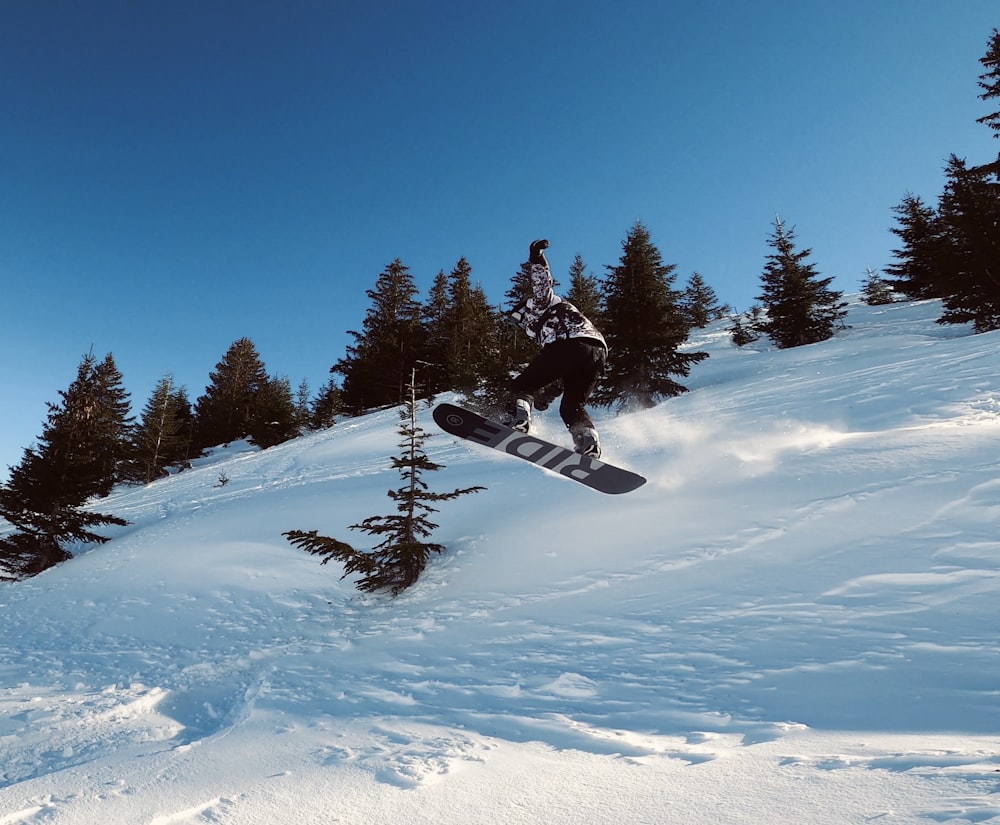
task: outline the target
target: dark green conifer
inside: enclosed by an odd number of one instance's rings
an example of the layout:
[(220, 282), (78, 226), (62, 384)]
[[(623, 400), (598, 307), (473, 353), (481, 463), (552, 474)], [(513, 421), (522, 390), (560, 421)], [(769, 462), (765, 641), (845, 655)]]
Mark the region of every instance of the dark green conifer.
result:
[(483, 290), (471, 281), (471, 266), (463, 256), (452, 271), (448, 280), (447, 305), (444, 322), (443, 349), (440, 354), (446, 366), (447, 389), (462, 392), (473, 392), (496, 359), (496, 319)]
[(935, 262), (943, 292), (944, 311), (938, 323), (972, 323), (976, 333), (1000, 329), (1000, 184), (988, 180), (990, 173), (982, 168), (968, 169), (964, 160), (952, 155), (948, 164), (946, 186), (940, 200), (938, 214), (944, 229), (944, 242)]
[(694, 328), (704, 328), (711, 322), (724, 317), (730, 311), (729, 307), (721, 304), (714, 290), (708, 285), (700, 274), (695, 272), (690, 277), (680, 300), (680, 304), (690, 326)]
[(295, 399), (295, 417), (297, 430), (301, 433), (308, 429), (310, 424), (311, 393), (308, 380), (303, 378), (299, 384)]
[(426, 301), (422, 308), (422, 322), (424, 330), (424, 349), (421, 355), (423, 383), (429, 394), (433, 395), (451, 389), (448, 360), (446, 356), (449, 346), (449, 286), (448, 277), (444, 270), (440, 270), (434, 279)]
[(575, 306), (589, 319), (600, 328), (602, 324), (602, 293), (599, 278), (587, 273), (585, 264), (581, 255), (576, 254), (570, 268), (569, 288), (566, 294), (566, 299)]
[(776, 218), (774, 231), (768, 243), (774, 251), (768, 255), (764, 271), (761, 277), (762, 293), (758, 298), (762, 303), (767, 318), (759, 327), (780, 348), (794, 347), (818, 342), (830, 338), (846, 314), (846, 304), (840, 301), (841, 293), (830, 289), (832, 278), (820, 278), (813, 264), (805, 262), (812, 250), (807, 249), (800, 251), (796, 250), (794, 230), (786, 228), (780, 218)]
[(325, 429), (333, 426), (337, 416), (341, 411), (341, 396), (339, 387), (334, 379), (330, 378), (310, 404), (308, 423), (309, 428), (314, 430)]
[(124, 380), (110, 352), (103, 360), (94, 366), (91, 380), (93, 387), (93, 427), (97, 437), (94, 446), (94, 473), (101, 479), (98, 495), (103, 497), (109, 494), (115, 485), (125, 480), (127, 466), (131, 457), (131, 447), (135, 420), (130, 414), (130, 395), (124, 387)]
[(202, 396), (197, 399), (195, 406), (195, 446), (199, 451), (222, 444), (226, 444), (245, 438), (250, 434), (257, 403), (257, 396), (268, 380), (266, 369), (251, 339), (245, 337), (234, 342), (210, 375), (210, 382)]
[[(978, 84), (984, 91), (978, 96), (985, 101), (1000, 99), (1000, 30), (994, 29), (988, 44), (986, 54), (979, 60), (987, 70), (979, 78)], [(988, 126), (994, 133), (993, 137), (1000, 138), (1000, 109), (977, 119), (977, 122)], [(996, 160), (977, 169), (985, 173), (994, 175), (996, 179), (1000, 182), (1000, 154)]]
[(254, 399), (254, 406), (248, 429), (248, 436), (251, 443), (263, 450), (294, 438), (300, 435), (299, 415), (288, 377), (267, 377), (258, 389)]
[(861, 289), (861, 295), (863, 302), (871, 306), (875, 306), (888, 304), (894, 302), (894, 294), (892, 289), (886, 281), (875, 271), (869, 268)]
[(616, 404), (623, 409), (652, 407), (658, 399), (673, 397), (687, 390), (670, 376), (687, 376), (692, 366), (709, 356), (706, 352), (680, 351), (688, 338), (690, 327), (679, 305), (680, 293), (673, 289), (675, 266), (663, 264), (661, 255), (644, 226), (637, 221), (623, 243), (623, 253), (617, 266), (609, 266), (604, 283), (603, 331), (609, 346), (607, 368), (594, 396), (594, 402), (603, 405)]
[(343, 376), (341, 395), (343, 407), (355, 415), (370, 409), (397, 405), (405, 401), (407, 379), (411, 370), (423, 351), (422, 307), (416, 298), (418, 292), (408, 268), (397, 258), (380, 274), (375, 286), (366, 293), (372, 302), (364, 320), (361, 332), (349, 331), (355, 342), (330, 370)]
[(755, 306), (745, 313), (735, 315), (731, 317), (732, 324), (728, 329), (733, 344), (738, 347), (746, 346), (758, 340), (761, 336), (760, 327), (762, 313), (759, 306)]
[(283, 534), (293, 545), (321, 557), (323, 565), (333, 559), (344, 564), (344, 575), (361, 574), (356, 587), (365, 592), (388, 591), (393, 597), (415, 583), (425, 568), (432, 553), (441, 553), (445, 548), (442, 544), (426, 541), (438, 525), (429, 521), (428, 514), (438, 511), (432, 504), (484, 489), (477, 486), (444, 493), (431, 492), (422, 475), (440, 469), (444, 466), (429, 460), (422, 446), (430, 436), (416, 422), (417, 403), (415, 379), (411, 379), (405, 404), (400, 411), (400, 455), (392, 457), (392, 467), (399, 471), (403, 485), (387, 494), (396, 504), (396, 513), (388, 516), (372, 516), (349, 528), (382, 538), (370, 551), (359, 551), (341, 540), (319, 535), (317, 531), (288, 531)]
[(120, 385), (121, 376), (110, 355), (98, 365), (91, 353), (82, 359), (76, 377), (66, 391), (60, 391), (61, 404), (49, 404), (48, 419), (36, 446), (26, 449), (21, 463), (11, 470), (9, 482), (0, 488), (0, 515), (17, 529), (15, 533), (0, 539), (0, 578), (10, 579), (34, 575), (71, 557), (73, 543), (103, 543), (108, 539), (92, 531), (102, 525), (126, 525), (125, 519), (83, 508), (92, 498), (106, 496), (121, 476), (128, 447), (128, 397)]
[(192, 413), (184, 388), (175, 386), (172, 375), (167, 374), (159, 380), (145, 406), (135, 433), (133, 443), (133, 460), (129, 475), (129, 480), (147, 484), (166, 474), (166, 468), (187, 460), (188, 454)]
[(899, 225), (889, 230), (902, 240), (902, 246), (892, 252), (897, 261), (885, 267), (887, 284), (896, 292), (912, 299), (921, 300), (940, 297), (942, 293), (938, 269), (945, 241), (944, 228), (935, 210), (924, 204), (918, 196), (907, 194), (899, 205), (893, 208)]

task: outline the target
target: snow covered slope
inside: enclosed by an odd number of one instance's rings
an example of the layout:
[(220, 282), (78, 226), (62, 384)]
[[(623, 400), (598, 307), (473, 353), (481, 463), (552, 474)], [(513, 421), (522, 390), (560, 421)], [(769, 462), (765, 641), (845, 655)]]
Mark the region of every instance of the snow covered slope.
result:
[[(442, 504), (435, 539), (448, 546), (415, 587), (395, 600), (360, 595), (339, 571), (289, 546), (281, 531), (312, 528), (363, 547), (367, 537), (347, 525), (392, 511), (398, 415), (389, 410), (261, 452), (238, 444), (165, 481), (117, 492), (98, 506), (131, 521), (112, 541), (30, 581), (0, 587), (0, 825), (138, 825), (368, 823), (686, 823), (1000, 823), (1000, 538), (1000, 407), (999, 336), (936, 325), (937, 302), (877, 306), (851, 305), (850, 326), (830, 341), (792, 350), (731, 346), (722, 323), (699, 333), (691, 346), (712, 352), (685, 382), (692, 392), (639, 414), (597, 416), (608, 457), (649, 477), (648, 485), (624, 497), (604, 497), (530, 465), (436, 434), (426, 448), (446, 468), (426, 478), (438, 490), (482, 483), (488, 491)], [(554, 410), (537, 417), (542, 434), (566, 439)]]

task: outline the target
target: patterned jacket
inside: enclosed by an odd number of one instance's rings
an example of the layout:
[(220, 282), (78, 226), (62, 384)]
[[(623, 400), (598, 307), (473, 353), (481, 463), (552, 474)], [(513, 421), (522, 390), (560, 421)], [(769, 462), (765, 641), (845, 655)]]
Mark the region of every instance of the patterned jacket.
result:
[(540, 264), (531, 264), (531, 275), (532, 297), (510, 314), (538, 344), (544, 346), (558, 340), (577, 338), (591, 339), (607, 349), (607, 344), (602, 334), (586, 316), (572, 304), (554, 293), (552, 276), (548, 267)]

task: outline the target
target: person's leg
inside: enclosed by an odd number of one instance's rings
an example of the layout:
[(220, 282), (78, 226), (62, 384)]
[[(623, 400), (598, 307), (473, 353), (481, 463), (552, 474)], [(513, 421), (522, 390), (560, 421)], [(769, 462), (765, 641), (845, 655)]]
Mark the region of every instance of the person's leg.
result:
[(534, 393), (534, 408), (539, 411), (545, 410), (550, 406), (553, 401), (561, 395), (563, 389), (561, 379), (547, 385)]
[(563, 377), (564, 390), (560, 410), (561, 418), (573, 436), (575, 448), (578, 452), (594, 457), (599, 457), (601, 451), (599, 437), (592, 420), (585, 406), (595, 387), (605, 361), (605, 352), (603, 347), (583, 339), (575, 339), (577, 344), (572, 353), (566, 360), (566, 370)]
[(509, 404), (511, 412), (511, 426), (526, 433), (530, 428), (531, 410), (535, 394), (553, 382), (558, 380), (562, 373), (564, 362), (562, 352), (567, 342), (559, 341), (544, 347), (537, 357), (511, 382)]

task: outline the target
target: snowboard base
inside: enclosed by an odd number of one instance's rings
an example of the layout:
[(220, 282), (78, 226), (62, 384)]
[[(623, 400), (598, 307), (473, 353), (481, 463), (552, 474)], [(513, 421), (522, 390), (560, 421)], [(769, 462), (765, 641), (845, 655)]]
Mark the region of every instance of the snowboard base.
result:
[(567, 448), (519, 431), (474, 412), (450, 403), (441, 403), (433, 411), (433, 418), (441, 429), (453, 435), (506, 453), (560, 474), (593, 489), (606, 494), (620, 494), (633, 491), (645, 483), (646, 479), (640, 475), (600, 460), (579, 454)]

